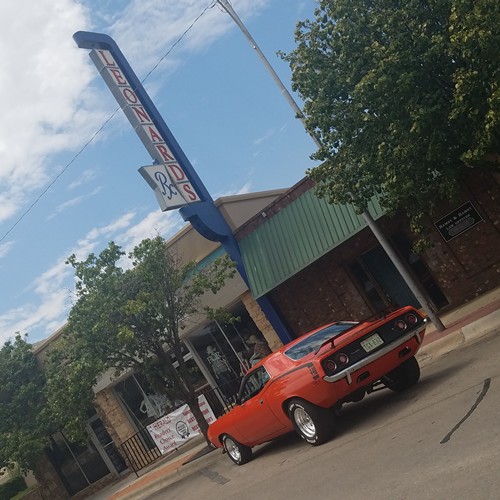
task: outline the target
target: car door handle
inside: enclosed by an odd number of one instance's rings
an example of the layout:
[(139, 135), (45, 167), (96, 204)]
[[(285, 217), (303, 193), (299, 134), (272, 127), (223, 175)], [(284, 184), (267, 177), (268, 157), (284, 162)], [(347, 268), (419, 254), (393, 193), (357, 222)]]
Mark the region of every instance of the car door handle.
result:
[(258, 402), (261, 404), (265, 403), (264, 402), (264, 400), (262, 399)]

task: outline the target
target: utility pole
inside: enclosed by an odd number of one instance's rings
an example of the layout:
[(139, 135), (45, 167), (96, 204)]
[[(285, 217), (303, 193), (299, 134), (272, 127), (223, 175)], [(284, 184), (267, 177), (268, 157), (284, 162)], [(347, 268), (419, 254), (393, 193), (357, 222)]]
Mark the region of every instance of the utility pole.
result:
[[(389, 241), (378, 226), (366, 208), (362, 214), (363, 217), (368, 226), (397, 269), (412, 292), (438, 331), (443, 331), (445, 327), (438, 316), (434, 312), (425, 294), (421, 290), (420, 285), (415, 281)], [(286, 88), (261, 50), (243, 23), (230, 4), (228, 0), (216, 0), (216, 2), (234, 21), (243, 33), (251, 45), (279, 88), (282, 94), (294, 111), (296, 116), (302, 123), (306, 131), (311, 137), (319, 149), (322, 145), (318, 137), (313, 133), (307, 130), (305, 119), (302, 111)]]
[(259, 58), (264, 65), (279, 88), (282, 94), (295, 113), (296, 117), (301, 121), (306, 131), (313, 140), (318, 148), (321, 148), (321, 143), (316, 135), (308, 131), (305, 122), (305, 118), (301, 109), (297, 104), (263, 53), (230, 4), (228, 0), (216, 0), (216, 4), (217, 2), (227, 14), (228, 13), (243, 33), (257, 54)]

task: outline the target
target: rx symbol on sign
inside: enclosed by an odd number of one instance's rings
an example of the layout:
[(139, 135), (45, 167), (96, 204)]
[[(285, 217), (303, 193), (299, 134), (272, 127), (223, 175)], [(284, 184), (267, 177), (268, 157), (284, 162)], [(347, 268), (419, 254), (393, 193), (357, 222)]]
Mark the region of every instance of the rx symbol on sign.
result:
[[(157, 171), (155, 174), (155, 180), (159, 183), (161, 187), (161, 191), (162, 195), (166, 196), (168, 200), (171, 200), (173, 196), (179, 195), (175, 188), (175, 186), (170, 180), (163, 172)], [(169, 193), (167, 194), (167, 189)]]

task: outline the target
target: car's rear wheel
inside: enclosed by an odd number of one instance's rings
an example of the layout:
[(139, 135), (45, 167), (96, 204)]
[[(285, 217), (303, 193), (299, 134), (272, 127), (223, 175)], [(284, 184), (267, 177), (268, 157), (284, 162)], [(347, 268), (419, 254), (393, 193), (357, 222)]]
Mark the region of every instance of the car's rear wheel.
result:
[(305, 441), (312, 445), (319, 445), (324, 443), (330, 439), (333, 435), (335, 418), (334, 413), (326, 409), (322, 408), (300, 399), (293, 399), (288, 404), (288, 413), (296, 431)]
[(420, 368), (418, 362), (414, 356), (404, 362), (398, 367), (390, 372), (381, 379), (385, 386), (396, 392), (401, 392), (411, 387), (417, 383), (420, 377)]
[(223, 444), (224, 448), (227, 453), (229, 457), (234, 463), (238, 465), (242, 465), (248, 462), (252, 459), (252, 452), (251, 448), (247, 446), (240, 443), (229, 435), (225, 435), (222, 439)]

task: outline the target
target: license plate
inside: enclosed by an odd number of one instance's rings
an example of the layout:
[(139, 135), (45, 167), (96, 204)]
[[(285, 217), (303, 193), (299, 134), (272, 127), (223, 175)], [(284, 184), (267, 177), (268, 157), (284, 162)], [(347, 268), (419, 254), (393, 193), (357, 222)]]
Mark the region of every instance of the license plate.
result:
[(384, 343), (381, 337), (377, 334), (373, 334), (373, 335), (366, 339), (360, 342), (362, 347), (366, 352), (370, 352)]

